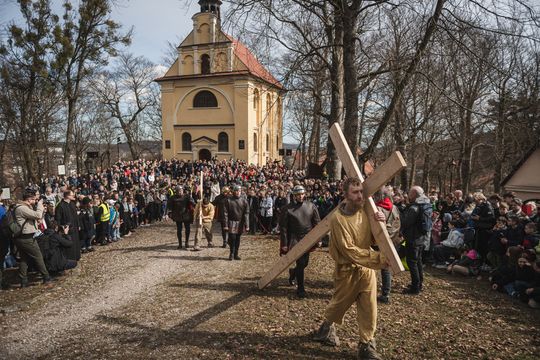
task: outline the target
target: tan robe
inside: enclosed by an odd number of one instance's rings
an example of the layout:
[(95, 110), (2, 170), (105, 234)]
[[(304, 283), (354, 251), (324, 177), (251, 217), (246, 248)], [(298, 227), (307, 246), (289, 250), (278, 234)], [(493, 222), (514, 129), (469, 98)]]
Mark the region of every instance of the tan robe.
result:
[(383, 254), (370, 248), (374, 244), (374, 240), (366, 213), (362, 210), (352, 215), (345, 215), (340, 208), (332, 216), (330, 223), (331, 238), (329, 248), (329, 252), (336, 264), (334, 275), (334, 294), (324, 316), (328, 322), (341, 324), (346, 311), (356, 302), (357, 308), (357, 319), (359, 331), (360, 341), (366, 343), (374, 338), (376, 328), (377, 310), (377, 292), (376, 273), (373, 269), (380, 269), (385, 262)]
[[(212, 231), (212, 220), (214, 217), (215, 212), (215, 208), (210, 202), (206, 207), (201, 205), (200, 200), (196, 205), (194, 212), (195, 216), (196, 232), (195, 231), (194, 247), (198, 247), (200, 238), (204, 234), (209, 246), (212, 246), (212, 238), (213, 240)], [(200, 223), (199, 218), (202, 213), (202, 223)]]

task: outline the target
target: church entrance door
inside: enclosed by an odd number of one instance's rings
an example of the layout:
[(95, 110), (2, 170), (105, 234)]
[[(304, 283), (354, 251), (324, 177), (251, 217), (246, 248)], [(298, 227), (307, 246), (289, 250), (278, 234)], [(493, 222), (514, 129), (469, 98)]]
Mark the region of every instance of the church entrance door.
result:
[(210, 161), (211, 159), (211, 154), (209, 150), (207, 149), (201, 149), (199, 152), (199, 160), (205, 160)]

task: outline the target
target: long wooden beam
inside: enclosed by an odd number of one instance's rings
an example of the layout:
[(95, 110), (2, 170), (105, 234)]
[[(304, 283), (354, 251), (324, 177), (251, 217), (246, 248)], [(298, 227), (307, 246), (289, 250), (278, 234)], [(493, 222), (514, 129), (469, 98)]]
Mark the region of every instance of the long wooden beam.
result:
[[(317, 244), (319, 240), (329, 232), (329, 220), (332, 214), (337, 208), (329, 214), (316, 226), (297, 244), (286, 254), (283, 256), (258, 280), (257, 285), (260, 290), (265, 287), (274, 279), (287, 269), (299, 258)], [(373, 175), (367, 178), (364, 182), (364, 194), (366, 197), (374, 194), (379, 189), (388, 182), (388, 178), (383, 178), (389, 176), (391, 180), (405, 165), (402, 157), (399, 152), (395, 152), (381, 165), (377, 168)], [(377, 174), (380, 172), (387, 175), (383, 177)]]
[[(396, 274), (405, 270), (398, 254), (391, 240), (387, 231), (385, 222), (377, 221), (374, 216), (378, 210), (371, 196), (373, 192), (380, 188), (369, 188), (369, 181), (363, 187), (369, 191), (364, 191), (364, 196), (367, 197), (364, 209), (369, 220), (372, 233), (381, 252), (385, 255), (392, 273)], [(337, 153), (348, 176), (358, 178), (364, 183), (363, 176), (351, 151), (347, 144), (345, 137), (339, 125), (336, 122), (329, 130), (329, 134), (335, 147)], [(389, 180), (399, 171), (407, 165), (399, 152), (395, 152), (395, 163), (392, 163), (388, 169), (376, 169), (372, 177), (378, 180), (385, 183)]]

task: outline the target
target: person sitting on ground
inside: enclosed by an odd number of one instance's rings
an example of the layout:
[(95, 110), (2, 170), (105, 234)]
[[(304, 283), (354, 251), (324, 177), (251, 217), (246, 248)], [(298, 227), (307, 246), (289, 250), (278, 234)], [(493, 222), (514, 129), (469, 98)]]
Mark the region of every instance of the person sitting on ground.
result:
[(504, 256), (503, 256), (501, 264), (496, 270), (492, 271), (489, 277), (489, 280), (492, 285), (492, 289), (501, 292), (505, 292), (504, 287), (507, 284), (512, 281), (517, 265), (518, 259), (522, 256), (523, 252), (520, 248), (516, 247), (512, 247), (507, 249)]
[(533, 263), (533, 269), (535, 272), (535, 276), (529, 287), (525, 291), (525, 298), (529, 306), (536, 309), (540, 308), (540, 258)]
[(472, 276), (478, 275), (479, 271), (479, 256), (476, 250), (465, 247), (461, 250), (461, 255), (459, 259), (455, 261), (447, 267), (447, 271), (453, 275)]
[(459, 249), (463, 247), (464, 243), (464, 235), (462, 231), (464, 224), (461, 220), (452, 220), (449, 224), (450, 231), (447, 239), (441, 242), (441, 244), (435, 246), (433, 253), (433, 255), (435, 262), (434, 267), (440, 269), (445, 269), (448, 265), (447, 263), (451, 256), (457, 253)]
[[(515, 298), (519, 298), (521, 296), (526, 296), (525, 291), (532, 286), (535, 278), (535, 271), (526, 257), (522, 255), (518, 260), (517, 265), (514, 271), (505, 279), (509, 281), (505, 284), (502, 284), (506, 293), (511, 296)], [(497, 291), (499, 284), (494, 284), (492, 288)]]
[(40, 248), (47, 270), (52, 274), (57, 274), (69, 269), (75, 268), (77, 265), (77, 261), (67, 259), (65, 255), (65, 249), (74, 246), (69, 234), (69, 225), (60, 226), (54, 219), (51, 223), (51, 228), (45, 230), (45, 232), (37, 238), (37, 242)]

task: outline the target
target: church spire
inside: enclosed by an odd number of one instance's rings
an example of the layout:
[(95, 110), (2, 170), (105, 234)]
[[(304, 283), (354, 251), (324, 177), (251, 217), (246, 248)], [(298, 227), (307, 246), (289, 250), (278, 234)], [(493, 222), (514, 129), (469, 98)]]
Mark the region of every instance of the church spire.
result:
[(200, 6), (200, 12), (203, 13), (213, 13), (217, 15), (218, 19), (220, 19), (220, 6), (223, 2), (219, 0), (199, 0), (198, 3)]

